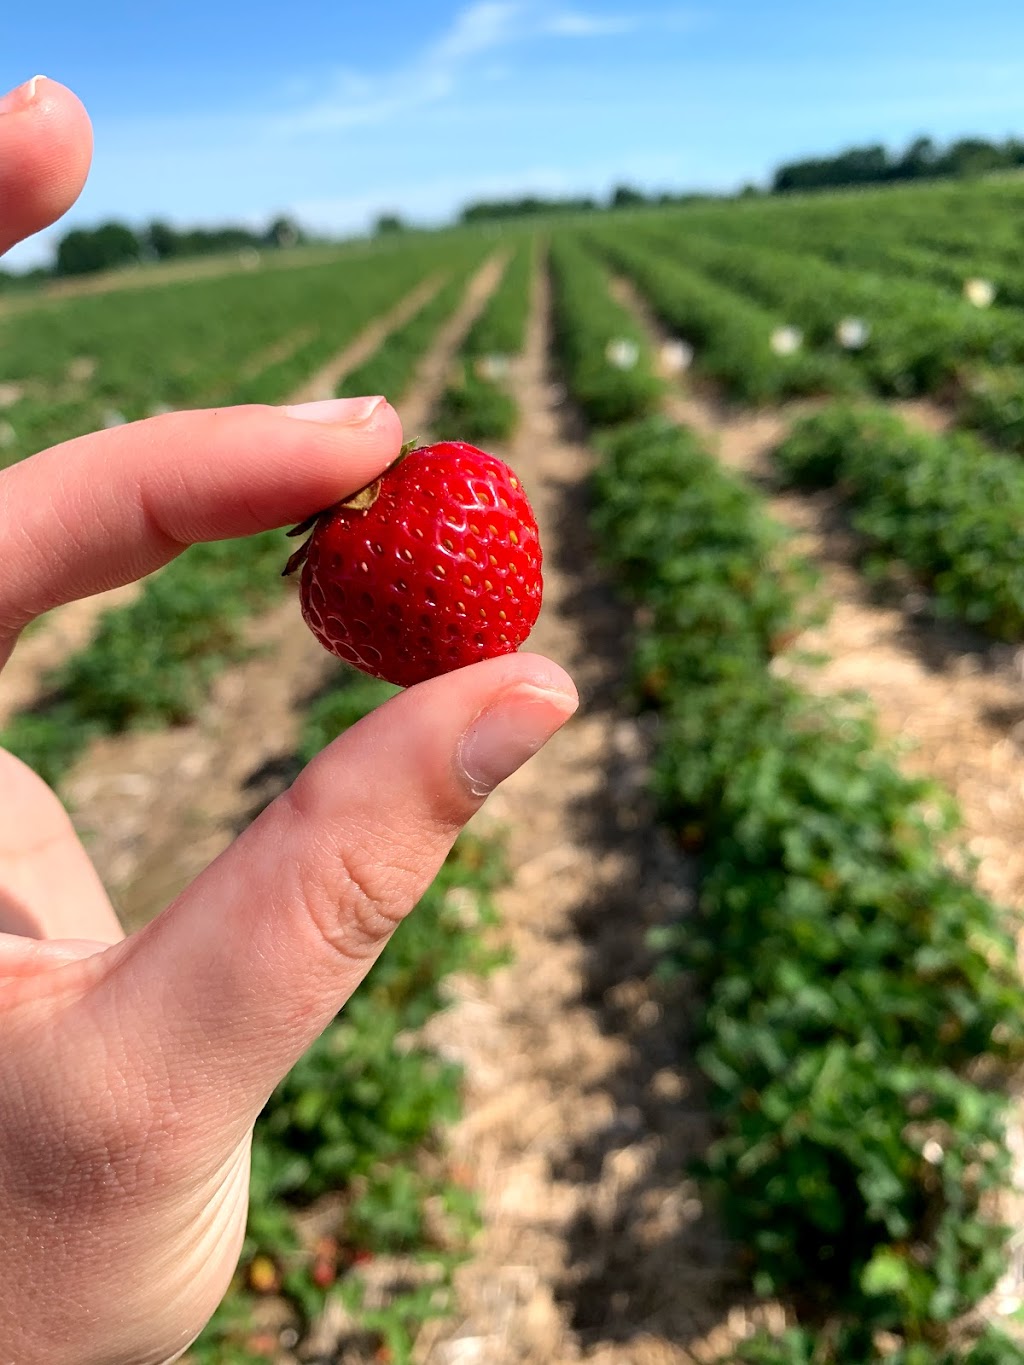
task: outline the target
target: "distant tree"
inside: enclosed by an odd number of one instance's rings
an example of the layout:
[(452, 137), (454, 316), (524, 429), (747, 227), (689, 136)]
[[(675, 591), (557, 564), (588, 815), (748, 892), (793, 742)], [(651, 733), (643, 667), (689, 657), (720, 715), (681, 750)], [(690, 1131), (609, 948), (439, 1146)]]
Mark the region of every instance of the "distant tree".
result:
[(113, 268), (137, 262), (142, 254), (140, 241), (132, 229), (121, 223), (109, 222), (91, 230), (75, 230), (65, 235), (58, 244), (56, 259), (56, 273), (60, 275), (75, 275)]
[(956, 177), (981, 175), (994, 171), (1024, 165), (1024, 141), (1010, 137), (1004, 144), (992, 143), (980, 138), (962, 138), (942, 151), (931, 138), (922, 136), (914, 140), (900, 156), (893, 157), (880, 145), (848, 149), (834, 156), (804, 160), (783, 165), (775, 172), (772, 189), (776, 192), (846, 186), (939, 176)]
[(142, 245), (148, 253), (160, 260), (164, 260), (175, 256), (180, 251), (180, 235), (164, 222), (158, 221), (152, 221), (142, 234)]
[(377, 236), (384, 236), (402, 232), (407, 230), (407, 224), (397, 213), (382, 213), (376, 220), (373, 233)]
[(297, 223), (289, 217), (279, 216), (270, 223), (263, 238), (265, 244), (273, 247), (284, 248), (294, 246), (302, 240), (302, 233)]
[(949, 174), (957, 176), (971, 176), (981, 174), (1002, 168), (1007, 164), (1005, 156), (999, 148), (981, 139), (975, 138), (964, 138), (953, 143), (947, 150), (942, 159), (943, 164)]
[(546, 199), (535, 196), (527, 196), (518, 200), (498, 201), (483, 201), (467, 205), (461, 212), (461, 221), (466, 224), (485, 220), (529, 216), (548, 213), (584, 212), (596, 210), (599, 206), (594, 199), (589, 197), (558, 199)]
[(610, 203), (611, 208), (635, 207), (648, 202), (646, 196), (640, 191), (628, 185), (618, 185), (614, 190), (611, 196)]
[(916, 178), (934, 175), (939, 161), (939, 150), (931, 137), (923, 136), (913, 140), (895, 166), (896, 178)]

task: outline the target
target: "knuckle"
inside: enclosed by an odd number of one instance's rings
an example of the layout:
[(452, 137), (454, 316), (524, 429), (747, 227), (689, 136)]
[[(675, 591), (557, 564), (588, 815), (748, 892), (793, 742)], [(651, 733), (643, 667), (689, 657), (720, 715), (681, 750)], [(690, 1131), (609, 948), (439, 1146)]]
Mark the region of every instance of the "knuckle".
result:
[[(419, 880), (412, 868), (404, 867), (397, 847), (378, 837), (362, 839), (352, 837), (350, 832), (344, 847), (318, 846), (316, 854), (303, 862), (298, 869), (298, 895), (317, 934), (335, 954), (362, 966), (373, 960), (412, 907), (411, 885)], [(387, 857), (381, 857), (379, 850), (387, 846)]]

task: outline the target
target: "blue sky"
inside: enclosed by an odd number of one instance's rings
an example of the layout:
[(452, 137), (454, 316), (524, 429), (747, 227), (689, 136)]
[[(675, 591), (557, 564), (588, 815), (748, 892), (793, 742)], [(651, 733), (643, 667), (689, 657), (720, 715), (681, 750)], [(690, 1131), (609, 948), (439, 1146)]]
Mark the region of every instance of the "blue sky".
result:
[[(1024, 4), (1019, 0), (865, 0), (842, 5), (823, 0), (725, 0), (692, 4), (637, 0), (496, 0), (367, 2), (177, 0), (173, 6), (109, 0), (50, 0), (44, 4), (8, 6), (0, 55), (0, 83), (6, 88), (40, 71), (63, 81), (82, 95), (95, 121), (96, 153), (91, 183), (63, 227), (117, 217), (137, 224), (157, 216), (181, 224), (232, 220), (261, 223), (277, 212), (291, 212), (316, 229), (340, 233), (363, 230), (379, 210), (394, 209), (420, 221), (442, 221), (468, 199), (526, 192), (602, 193), (623, 180), (643, 186), (729, 188), (764, 178), (779, 161), (875, 139), (899, 145), (920, 132), (938, 136), (1024, 134)], [(47, 237), (14, 251), (4, 264), (27, 265), (47, 255)]]

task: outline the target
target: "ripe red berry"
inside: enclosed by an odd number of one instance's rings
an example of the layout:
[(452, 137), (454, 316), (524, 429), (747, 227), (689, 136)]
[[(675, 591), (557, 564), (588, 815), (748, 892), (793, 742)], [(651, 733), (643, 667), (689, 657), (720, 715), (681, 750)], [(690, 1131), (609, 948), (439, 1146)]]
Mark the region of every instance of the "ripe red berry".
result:
[(314, 518), (311, 537), (289, 561), (286, 574), (303, 564), (300, 592), (302, 616), (326, 649), (373, 676), (405, 687), (488, 657), (514, 652), (525, 641), (539, 614), (542, 593), (541, 552), (536, 521), (520, 482), (504, 462), (463, 442), (441, 442), (408, 451), (369, 488)]

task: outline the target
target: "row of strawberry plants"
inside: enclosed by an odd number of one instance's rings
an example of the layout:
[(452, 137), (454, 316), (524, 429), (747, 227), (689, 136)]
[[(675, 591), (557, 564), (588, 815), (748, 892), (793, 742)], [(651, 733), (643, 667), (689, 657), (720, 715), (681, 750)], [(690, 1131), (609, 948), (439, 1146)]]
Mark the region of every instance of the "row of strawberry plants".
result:
[(909, 566), (932, 589), (938, 608), (1007, 641), (1024, 639), (1024, 468), (963, 433), (937, 436), (915, 429), (887, 410), (835, 406), (800, 421), (774, 453), (777, 470), (788, 485), (811, 489), (837, 485), (854, 512), (854, 525), (877, 549)]
[[(0, 742), (52, 782), (57, 781), (94, 736), (135, 727), (179, 723), (193, 716), (213, 677), (227, 663), (245, 656), (247, 620), (274, 601), (282, 591), (280, 568), (285, 555), (280, 534), (269, 532), (242, 540), (195, 545), (144, 584), (140, 596), (128, 606), (105, 613), (90, 644), (67, 658), (47, 679), (48, 694), (42, 702), (14, 716), (0, 736)], [(338, 341), (351, 338), (376, 310), (379, 295), (364, 286), (358, 308), (351, 308)], [(425, 334), (416, 318), (408, 327), (418, 334), (422, 350), (444, 317), (430, 304)], [(444, 308), (453, 308), (461, 282), (455, 281), (437, 297)], [(260, 394), (266, 402), (284, 398), (275, 378)], [(396, 341), (395, 350), (405, 356), (410, 372), (409, 348)]]
[(860, 385), (855, 370), (844, 357), (797, 348), (790, 354), (773, 348), (773, 338), (785, 337), (786, 315), (769, 311), (729, 287), (676, 260), (636, 232), (618, 229), (592, 233), (590, 238), (611, 263), (633, 281), (664, 325), (694, 346), (696, 369), (722, 384), (730, 395), (741, 401), (762, 403), (798, 395), (855, 392)]
[(646, 335), (629, 308), (610, 295), (608, 273), (601, 261), (575, 237), (560, 233), (551, 241), (550, 268), (552, 286), (554, 349), (575, 399), (593, 423), (604, 424), (628, 420), (651, 412), (661, 394), (661, 386), (654, 372), (654, 361)]
[[(674, 219), (675, 231), (734, 245), (775, 245), (790, 252), (811, 253), (838, 264), (888, 276), (934, 283), (959, 295), (967, 278), (980, 277), (995, 281), (1001, 298), (1016, 302), (1021, 295), (1020, 238), (1011, 214), (1018, 212), (1016, 204), (996, 206), (987, 224), (979, 220), (977, 195), (960, 185), (938, 205), (928, 203), (918, 188), (912, 200), (891, 189), (870, 196), (870, 204), (855, 196), (780, 201), (696, 211)], [(651, 215), (644, 223), (656, 229), (668, 230), (670, 219)], [(927, 222), (921, 215), (931, 209)]]
[(827, 254), (833, 243), (837, 247), (865, 245), (863, 259), (890, 246), (927, 251), (939, 258), (958, 263), (965, 276), (975, 273), (979, 261), (998, 271), (1019, 269), (1021, 241), (1020, 222), (1024, 199), (1020, 182), (997, 181), (895, 185), (692, 205), (634, 215), (637, 224), (673, 225), (679, 232), (691, 232), (727, 241), (772, 242), (790, 249), (818, 249)]
[(724, 243), (712, 238), (659, 230), (635, 236), (640, 245), (747, 294), (801, 328), (809, 345), (831, 349), (837, 360), (841, 344), (836, 334), (846, 317), (864, 325), (865, 334), (844, 358), (848, 365), (856, 365), (877, 392), (902, 396), (939, 392), (955, 380), (961, 366), (969, 362), (1002, 363), (1024, 359), (1024, 317), (1004, 310), (983, 311), (925, 281), (893, 278), (871, 272), (845, 269), (802, 250), (784, 250), (750, 241)]
[(367, 360), (344, 376), (337, 387), (337, 396), (352, 396), (381, 393), (394, 403), (398, 402), (411, 385), (416, 369), (441, 327), (454, 312), (465, 292), (470, 270), (480, 262), (474, 258), (463, 263), (411, 319), (385, 337), (378, 348)]
[(458, 375), (446, 385), (434, 412), (434, 428), (443, 432), (456, 432), (469, 443), (509, 439), (517, 422), (517, 407), (507, 387), (510, 367), (524, 350), (537, 243), (532, 237), (519, 243), (505, 268), (502, 279), (469, 330), (457, 358)]
[[(480, 933), (494, 918), (493, 893), (504, 877), (499, 846), (463, 835), (413, 914), (405, 921), (357, 994), (276, 1089), (255, 1125), (249, 1218), (243, 1251), (230, 1292), (188, 1359), (196, 1365), (254, 1365), (278, 1358), (282, 1344), (296, 1351), (332, 1300), (344, 1307), (350, 1340), (340, 1349), (359, 1346), (377, 1360), (407, 1365), (422, 1321), (452, 1311), (452, 1273), (464, 1256), (476, 1222), (474, 1195), (445, 1156), (444, 1130), (460, 1114), (461, 1070), (416, 1039), (416, 1033), (443, 1004), (443, 983), (452, 973), (483, 972), (496, 963)], [(307, 713), (295, 763), (305, 762), (397, 689), (342, 667), (328, 689)], [(269, 1299), (278, 1311), (269, 1315), (259, 1305)]]
[(604, 458), (596, 477), (596, 529), (605, 557), (642, 614), (634, 652), (639, 695), (659, 714), (653, 783), (663, 820), (690, 848), (699, 847), (701, 879), (697, 910), (658, 937), (667, 969), (691, 974), (702, 1000), (698, 1054), (721, 1130), (702, 1168), (757, 1293), (784, 1298), (797, 1325), (783, 1336), (763, 1335), (729, 1357), (766, 1365), (1008, 1365), (1024, 1361), (1024, 1353), (997, 1330), (984, 1329), (972, 1344), (963, 1321), (999, 1280), (1005, 1266), (1007, 1231), (992, 1218), (991, 1204), (1010, 1180), (1005, 1077), (1024, 1056), (1024, 991), (1002, 915), (940, 851), (955, 822), (951, 805), (935, 788), (901, 774), (878, 741), (871, 716), (855, 703), (814, 699), (777, 674), (772, 655), (805, 619), (806, 582), (755, 492), (729, 474), (686, 432), (659, 420), (621, 428), (601, 441)]
[(1024, 455), (1024, 366), (1003, 366), (968, 369), (961, 378), (956, 401), (956, 417), (958, 424), (976, 431), (1000, 449), (1019, 455)]
[(427, 273), (443, 269), (460, 258), (454, 245), (442, 238), (390, 255), (347, 255), (327, 264), (173, 284), (45, 305), (0, 321), (0, 389), (7, 400), (0, 414), (0, 467), (39, 449), (109, 423), (140, 418), (161, 408), (279, 400), (349, 340), (371, 318), (389, 309)]

